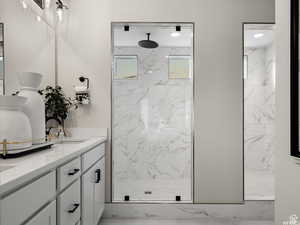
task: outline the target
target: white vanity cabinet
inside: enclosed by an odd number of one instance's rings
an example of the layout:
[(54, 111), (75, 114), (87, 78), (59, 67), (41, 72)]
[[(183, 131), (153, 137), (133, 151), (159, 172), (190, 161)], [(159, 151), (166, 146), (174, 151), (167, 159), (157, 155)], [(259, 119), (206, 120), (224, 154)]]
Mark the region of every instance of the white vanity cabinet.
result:
[(91, 168), (87, 170), (82, 177), (82, 225), (97, 225), (101, 217), (104, 210), (105, 196), (105, 158), (103, 157), (94, 164)]
[(102, 215), (104, 209), (105, 195), (105, 143), (101, 143), (85, 151), (81, 151), (76, 155), (58, 163), (54, 168), (49, 168), (50, 171), (46, 172), (47, 170), (42, 174), (23, 185), (20, 185), (0, 196), (0, 225), (93, 225), (97, 225)]
[(1, 210), (0, 221), (0, 225), (20, 225), (37, 212), (37, 211), (54, 198), (55, 198), (56, 190), (55, 179), (56, 181), (55, 170), (49, 173), (33, 181), (33, 182), (6, 196), (0, 200), (1, 205), (0, 210)]
[(56, 201), (55, 201), (51, 203), (46, 207), (38, 214), (29, 221), (30, 222), (25, 223), (25, 225), (56, 225)]

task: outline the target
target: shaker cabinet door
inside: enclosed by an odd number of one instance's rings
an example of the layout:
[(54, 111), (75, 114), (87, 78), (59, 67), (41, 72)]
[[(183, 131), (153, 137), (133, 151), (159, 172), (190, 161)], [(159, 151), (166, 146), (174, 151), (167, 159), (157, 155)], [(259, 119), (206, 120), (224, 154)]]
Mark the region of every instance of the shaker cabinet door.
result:
[(94, 210), (93, 204), (94, 200), (94, 186), (95, 180), (94, 167), (93, 167), (87, 171), (82, 177), (82, 221), (82, 225), (92, 225), (94, 224), (93, 220)]
[(26, 225), (56, 225), (56, 201), (54, 201), (44, 209), (38, 214), (29, 221)]
[(94, 187), (95, 194), (94, 199), (94, 220), (96, 225), (99, 221), (101, 217), (104, 210), (105, 198), (105, 158), (103, 158), (97, 163), (95, 172), (96, 174), (96, 181)]
[(104, 209), (105, 189), (105, 177), (104, 172), (105, 161), (103, 157), (100, 161), (99, 161), (82, 176), (82, 225), (97, 225), (99, 221)]

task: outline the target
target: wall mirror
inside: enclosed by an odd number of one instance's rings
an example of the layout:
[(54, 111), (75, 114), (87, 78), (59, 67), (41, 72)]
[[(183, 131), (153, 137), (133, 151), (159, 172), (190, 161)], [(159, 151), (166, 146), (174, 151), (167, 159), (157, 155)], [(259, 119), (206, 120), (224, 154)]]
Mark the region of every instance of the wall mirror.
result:
[(4, 93), (4, 30), (3, 23), (0, 23), (0, 95), (3, 95)]
[(18, 0), (1, 0), (0, 3), (0, 84), (1, 85), (0, 94), (11, 95), (20, 89), (18, 78), (18, 74), (24, 72), (37, 72), (43, 74), (43, 80), (41, 88), (43, 88), (47, 85), (54, 85), (55, 81), (55, 33), (53, 28), (49, 24), (45, 17), (48, 11), (50, 16), (49, 10), (53, 10), (55, 6), (54, 1), (52, 9), (42, 9), (32, 0), (26, 0), (22, 1)]
[(299, 141), (299, 98), (299, 42), (299, 0), (291, 0), (291, 77), (290, 82), (291, 96), (291, 122), (290, 126), (291, 132), (291, 154), (292, 156), (300, 158)]

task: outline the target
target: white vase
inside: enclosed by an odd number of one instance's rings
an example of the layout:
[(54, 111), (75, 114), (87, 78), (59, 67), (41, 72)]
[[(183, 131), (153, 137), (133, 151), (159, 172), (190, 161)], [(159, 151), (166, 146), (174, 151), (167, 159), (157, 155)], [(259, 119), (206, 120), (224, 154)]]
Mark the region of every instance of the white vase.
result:
[(19, 75), (19, 79), (21, 86), (21, 90), (18, 95), (28, 98), (25, 104), (22, 109), (29, 118), (31, 124), (33, 144), (41, 144), (45, 142), (46, 131), (45, 122), (45, 105), (42, 96), (38, 93), (38, 89), (41, 83), (42, 79), (42, 75), (38, 73), (22, 73)]
[[(26, 101), (26, 97), (12, 96), (0, 96), (0, 143), (7, 139), (7, 142), (23, 142), (16, 144), (7, 144), (7, 150), (14, 150), (26, 148), (32, 146), (32, 134), (31, 127), (29, 119), (26, 114), (22, 111), (22, 107)], [(0, 144), (0, 150), (3, 151), (3, 144)]]

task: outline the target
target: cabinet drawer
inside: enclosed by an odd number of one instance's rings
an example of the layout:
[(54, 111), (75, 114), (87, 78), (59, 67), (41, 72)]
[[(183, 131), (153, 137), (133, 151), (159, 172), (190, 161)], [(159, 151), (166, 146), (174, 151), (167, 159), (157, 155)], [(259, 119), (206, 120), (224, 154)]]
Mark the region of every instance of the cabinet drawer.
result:
[(53, 171), (42, 177), (30, 184), (13, 193), (1, 200), (1, 216), (0, 214), (1, 225), (17, 225), (23, 222), (31, 216), (52, 198), (56, 195), (56, 183), (55, 185), (56, 176), (55, 171)]
[(77, 180), (76, 182), (72, 184), (69, 188), (59, 195), (58, 200), (58, 225), (73, 225), (77, 223), (80, 219), (81, 210), (80, 193), (80, 180)]
[(82, 164), (83, 172), (87, 170), (89, 168), (97, 161), (103, 156), (105, 155), (105, 144), (102, 144), (95, 147), (95, 148), (86, 153), (82, 156)]
[(56, 225), (56, 201), (54, 201), (40, 212), (27, 223), (24, 225)]
[(58, 190), (60, 191), (68, 185), (75, 180), (80, 177), (81, 171), (81, 161), (79, 156), (78, 158), (64, 165), (57, 169), (58, 183)]

